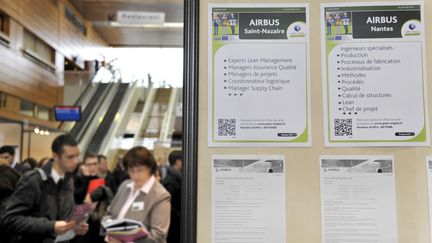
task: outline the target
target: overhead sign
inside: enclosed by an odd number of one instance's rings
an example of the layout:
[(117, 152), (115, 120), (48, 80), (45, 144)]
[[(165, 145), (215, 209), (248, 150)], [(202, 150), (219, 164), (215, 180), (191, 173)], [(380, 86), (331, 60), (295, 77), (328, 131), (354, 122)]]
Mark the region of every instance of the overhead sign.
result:
[(118, 22), (122, 24), (160, 24), (158, 25), (164, 24), (165, 20), (165, 13), (163, 12), (147, 12), (127, 11), (118, 11), (117, 14), (117, 22)]

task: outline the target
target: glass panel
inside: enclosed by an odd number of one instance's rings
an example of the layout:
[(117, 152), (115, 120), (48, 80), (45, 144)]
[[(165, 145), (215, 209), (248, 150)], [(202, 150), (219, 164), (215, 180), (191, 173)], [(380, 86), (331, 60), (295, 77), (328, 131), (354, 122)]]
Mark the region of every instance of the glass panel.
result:
[(2, 92), (0, 92), (0, 108), (5, 108), (6, 106), (6, 94)]
[(52, 51), (51, 47), (46, 44), (40, 40), (37, 39), (36, 42), (35, 47), (35, 51), (37, 55), (46, 61), (53, 63), (52, 56)]
[(4, 24), (5, 26), (4, 14), (3, 16), (0, 12), (0, 30), (1, 32), (5, 32), (5, 27)]
[(51, 110), (47, 107), (38, 105), (38, 118), (41, 119), (46, 120), (50, 120), (50, 114)]
[(20, 113), (24, 115), (30, 116), (34, 116), (34, 110), (35, 106), (34, 103), (25, 100), (21, 100)]
[(26, 30), (25, 32), (24, 30), (24, 41), (23, 46), (24, 44), (24, 49), (28, 49), (34, 52), (35, 52), (35, 47), (36, 37), (31, 33)]

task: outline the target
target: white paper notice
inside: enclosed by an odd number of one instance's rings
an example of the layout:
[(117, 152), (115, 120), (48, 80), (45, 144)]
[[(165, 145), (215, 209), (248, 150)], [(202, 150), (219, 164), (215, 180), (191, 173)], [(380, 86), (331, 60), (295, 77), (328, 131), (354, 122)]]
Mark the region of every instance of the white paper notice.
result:
[(397, 242), (397, 230), (396, 201), (393, 165), (394, 163), (392, 156), (321, 156), (321, 204), (322, 238), (322, 243), (393, 243)]
[(426, 160), (426, 164), (428, 181), (429, 207), (430, 231), (431, 243), (432, 241), (432, 156), (428, 156)]
[(208, 38), (209, 42), (209, 88), (208, 92), (209, 122), (209, 146), (237, 146), (241, 147), (256, 146), (311, 146), (309, 87), (309, 37), (308, 4), (269, 4), (265, 5), (253, 4), (209, 4)]
[(429, 146), (429, 132), (427, 88), (425, 53), (425, 41), (423, 4), (419, 2), (380, 3), (322, 4), (321, 6), (324, 103), (325, 141), (327, 146)]
[(282, 156), (261, 155), (255, 156), (221, 155), (212, 157), (212, 243), (285, 243), (286, 219), (284, 157)]

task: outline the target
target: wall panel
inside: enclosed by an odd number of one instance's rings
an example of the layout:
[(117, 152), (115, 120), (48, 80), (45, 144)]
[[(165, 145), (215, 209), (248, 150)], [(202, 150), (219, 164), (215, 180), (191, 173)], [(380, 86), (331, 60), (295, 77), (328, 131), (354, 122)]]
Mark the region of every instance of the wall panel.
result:
[[(64, 58), (72, 59), (81, 55), (83, 50), (92, 47), (103, 47), (107, 46), (106, 42), (93, 30), (91, 24), (85, 21), (83, 17), (65, 0), (54, 1), (48, 0), (0, 0), (0, 10), (10, 16), (11, 20), (10, 32), (9, 36), (10, 42), (9, 46), (0, 45), (0, 90), (27, 100), (50, 107), (63, 103), (63, 68)], [(47, 68), (37, 62), (26, 57), (22, 51), (23, 41), (23, 29), (27, 29), (56, 50), (56, 55), (55, 70)], [(65, 17), (65, 8), (66, 4), (73, 11), (75, 16), (87, 27), (88, 36), (83, 34)]]

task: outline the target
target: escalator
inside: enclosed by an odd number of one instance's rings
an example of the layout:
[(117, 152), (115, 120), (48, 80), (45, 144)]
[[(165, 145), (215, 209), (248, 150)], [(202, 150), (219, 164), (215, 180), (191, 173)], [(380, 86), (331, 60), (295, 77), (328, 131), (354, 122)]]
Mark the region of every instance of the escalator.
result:
[(102, 121), (97, 128), (91, 140), (87, 147), (87, 151), (98, 153), (101, 147), (105, 137), (108, 133), (113, 122), (116, 117), (123, 100), (127, 91), (129, 87), (129, 83), (121, 83), (109, 107), (104, 116)]
[(146, 138), (159, 138), (162, 128), (162, 124), (164, 116), (168, 109), (168, 105), (172, 89), (168, 88), (157, 88), (156, 95), (154, 99), (152, 109), (150, 113), (142, 133), (141, 132), (141, 137)]
[(82, 118), (84, 119), (79, 122), (77, 122), (70, 132), (71, 135), (76, 138), (77, 141), (80, 141), (84, 132), (90, 121), (94, 119), (94, 116), (95, 112), (103, 101), (112, 84), (108, 83), (98, 83), (97, 86), (96, 90), (83, 111)]

